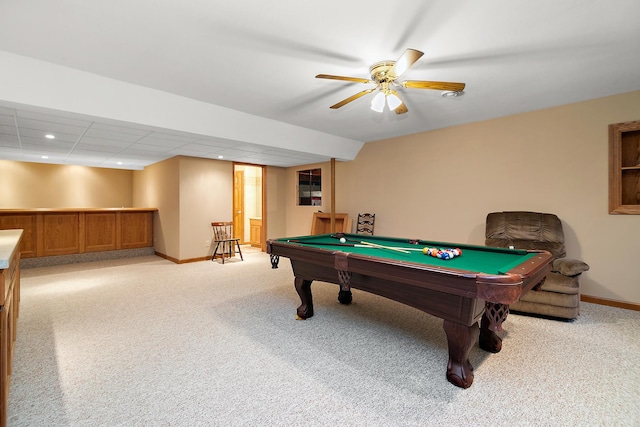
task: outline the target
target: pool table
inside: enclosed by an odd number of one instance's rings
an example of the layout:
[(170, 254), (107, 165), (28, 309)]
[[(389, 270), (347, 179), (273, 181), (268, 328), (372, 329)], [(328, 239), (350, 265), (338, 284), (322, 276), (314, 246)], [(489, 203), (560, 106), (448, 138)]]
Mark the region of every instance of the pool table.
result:
[[(340, 233), (274, 239), (267, 240), (267, 251), (270, 255), (272, 267), (277, 269), (280, 257), (289, 258), (293, 269), (295, 288), (302, 303), (297, 309), (297, 318), (306, 319), (314, 315), (311, 286), (313, 280), (338, 284), (340, 288), (338, 296), (339, 303), (348, 304), (352, 301), (351, 288), (373, 293), (413, 307), (443, 319), (443, 326), (447, 337), (449, 357), (446, 378), (457, 387), (468, 388), (473, 383), (473, 369), (468, 356), (473, 345), (479, 340), (480, 348), (493, 353), (501, 351), (502, 341), (496, 333), (502, 331), (502, 324), (508, 314), (508, 305), (518, 300), (523, 293), (542, 284), (551, 268), (552, 256), (549, 252), (499, 248), (422, 240)], [(440, 259), (423, 253), (423, 247), (448, 249), (459, 248), (463, 253), (450, 259)]]

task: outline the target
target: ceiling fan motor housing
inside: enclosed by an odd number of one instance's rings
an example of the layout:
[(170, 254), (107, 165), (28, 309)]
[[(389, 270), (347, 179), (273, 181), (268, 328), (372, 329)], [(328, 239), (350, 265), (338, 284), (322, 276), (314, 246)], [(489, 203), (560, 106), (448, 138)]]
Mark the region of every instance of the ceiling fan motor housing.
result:
[(390, 82), (394, 81), (396, 77), (394, 76), (387, 76), (390, 69), (395, 65), (396, 61), (381, 61), (374, 64), (370, 67), (370, 71), (371, 79), (377, 83)]

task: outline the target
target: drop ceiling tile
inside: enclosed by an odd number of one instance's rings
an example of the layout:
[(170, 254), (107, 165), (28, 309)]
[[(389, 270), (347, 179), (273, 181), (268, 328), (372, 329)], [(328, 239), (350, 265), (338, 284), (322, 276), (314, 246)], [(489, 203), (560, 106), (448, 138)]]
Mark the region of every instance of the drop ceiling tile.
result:
[(154, 132), (151, 134), (146, 136), (140, 140), (141, 143), (162, 145), (171, 144), (175, 146), (187, 144), (192, 143), (198, 140), (198, 137), (186, 136), (181, 136), (170, 134), (164, 133)]
[(7, 126), (11, 127), (15, 130), (15, 121), (13, 116), (0, 114), (0, 126)]
[[(171, 157), (157, 157), (146, 155), (142, 155), (138, 156), (134, 155), (127, 155), (125, 159), (128, 162), (135, 162), (139, 164), (145, 165), (149, 165), (155, 163), (156, 163), (167, 159)], [(121, 157), (114, 157), (113, 160), (121, 160)]]
[(3, 155), (4, 153), (4, 147), (10, 147), (20, 149), (20, 144), (17, 139), (13, 141), (0, 137), (0, 150), (2, 150)]
[(67, 125), (75, 127), (86, 128), (90, 126), (92, 122), (88, 120), (83, 120), (76, 117), (67, 117), (62, 115), (43, 113), (35, 112), (24, 110), (17, 110), (16, 114), (19, 120), (24, 120), (25, 122), (36, 121), (48, 123), (56, 123), (62, 125)]
[(124, 142), (133, 143), (141, 139), (143, 135), (135, 134), (137, 133), (115, 131), (103, 129), (98, 129), (93, 126), (87, 130), (82, 138), (92, 138)]
[(0, 152), (3, 155), (10, 153), (14, 151), (21, 152), (21, 148), (17, 141), (4, 141), (0, 139)]
[(0, 123), (0, 138), (4, 135), (10, 135), (17, 136), (17, 131), (15, 127), (16, 126), (7, 125)]
[(26, 161), (40, 162), (47, 163), (64, 163), (65, 155), (58, 153), (50, 153), (45, 156), (42, 155), (42, 153), (27, 151), (23, 152), (23, 159)]
[(236, 147), (237, 149), (253, 153), (260, 153), (265, 152), (271, 149), (272, 148), (268, 147), (254, 144), (243, 143), (245, 144), (238, 144)]
[(207, 145), (198, 143), (188, 144), (184, 145), (173, 151), (200, 153), (208, 153), (219, 148)]
[(153, 131), (144, 129), (144, 126), (140, 125), (136, 127), (126, 127), (128, 126), (110, 124), (106, 123), (95, 122), (91, 125), (91, 129), (99, 130), (103, 130), (109, 132), (113, 132), (125, 134), (136, 135), (140, 137), (146, 136)]
[(239, 144), (239, 142), (222, 139), (204, 138), (206, 139), (200, 139), (195, 142), (195, 143), (211, 147), (234, 147)]
[(66, 141), (60, 141), (56, 140), (48, 141), (45, 143), (40, 139), (27, 137), (23, 137), (19, 139), (21, 140), (22, 147), (37, 147), (43, 150), (62, 148), (68, 150), (70, 150), (75, 144), (74, 142)]
[(146, 156), (165, 157), (168, 155), (164, 151), (155, 149), (147, 149), (151, 146), (141, 146), (140, 144), (136, 144), (135, 146), (119, 151), (124, 155)]
[(125, 148), (122, 152), (131, 152), (135, 151), (139, 152), (158, 153), (164, 153), (168, 151), (174, 147), (166, 147), (154, 145), (150, 145), (141, 143), (137, 143), (130, 147)]
[[(94, 163), (101, 163), (107, 159), (111, 159), (114, 153), (100, 152), (74, 152), (66, 154), (66, 158), (71, 160), (72, 159), (92, 159), (91, 161)], [(84, 161), (83, 160), (83, 164), (87, 165), (88, 160)]]
[(61, 148), (55, 147), (57, 148), (52, 148), (45, 150), (35, 147), (23, 147), (24, 154), (31, 153), (41, 155), (49, 155), (64, 156), (70, 153), (68, 149)]
[(60, 141), (70, 142), (75, 143), (78, 139), (78, 135), (71, 134), (59, 132), (54, 133), (55, 139), (48, 139), (44, 136), (49, 132), (45, 132), (40, 130), (25, 128), (20, 128), (20, 137), (24, 140), (28, 138), (34, 140), (38, 140), (45, 145), (53, 142)]
[(122, 151), (122, 148), (120, 147), (101, 145), (77, 145), (72, 152), (75, 153), (93, 153), (94, 155), (101, 152), (108, 153), (117, 153)]
[(80, 136), (86, 128), (82, 127), (59, 123), (20, 118), (18, 118), (18, 125), (22, 131), (29, 129), (53, 134), (60, 133)]
[(78, 144), (78, 147), (87, 147), (91, 146), (108, 147), (114, 147), (120, 149), (125, 148), (133, 144), (127, 141), (121, 141), (108, 139), (89, 136), (85, 136), (81, 138)]

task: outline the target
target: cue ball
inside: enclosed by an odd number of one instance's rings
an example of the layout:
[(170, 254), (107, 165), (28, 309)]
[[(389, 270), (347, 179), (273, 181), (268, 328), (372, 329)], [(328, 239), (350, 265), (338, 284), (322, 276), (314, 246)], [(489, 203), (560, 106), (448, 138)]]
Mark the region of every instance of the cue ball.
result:
[(343, 237), (341, 238), (340, 239), (340, 243), (346, 243), (346, 239)]

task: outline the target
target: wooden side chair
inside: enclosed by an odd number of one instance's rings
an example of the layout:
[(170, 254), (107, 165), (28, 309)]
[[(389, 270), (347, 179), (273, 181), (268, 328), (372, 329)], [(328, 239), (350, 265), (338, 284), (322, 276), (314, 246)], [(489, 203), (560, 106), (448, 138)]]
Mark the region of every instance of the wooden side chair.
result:
[(225, 261), (225, 255), (229, 255), (229, 258), (233, 256), (235, 251), (234, 242), (242, 261), (243, 258), (238, 238), (235, 238), (233, 232), (233, 222), (212, 222), (211, 224), (213, 229), (215, 248), (211, 259), (213, 262), (220, 248), (220, 254), (222, 258), (222, 265)]
[(363, 234), (372, 235), (374, 234), (374, 230), (375, 214), (369, 213), (359, 213), (357, 221), (356, 232), (358, 234)]

